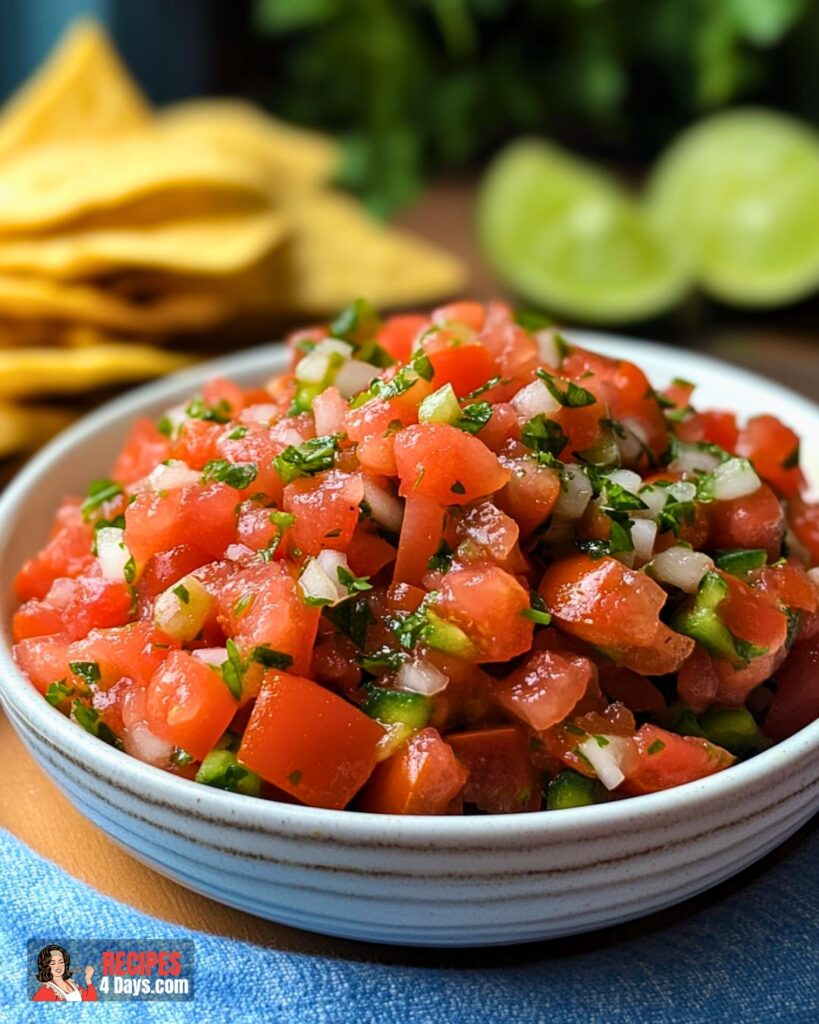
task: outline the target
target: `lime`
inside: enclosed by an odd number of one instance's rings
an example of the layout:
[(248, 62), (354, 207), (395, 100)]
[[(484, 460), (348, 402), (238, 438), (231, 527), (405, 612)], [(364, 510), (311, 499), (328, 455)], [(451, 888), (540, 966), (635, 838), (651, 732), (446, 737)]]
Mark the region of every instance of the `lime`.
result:
[(649, 215), (660, 230), (681, 249), (705, 290), (728, 303), (751, 306), (774, 305), (795, 300), (812, 292), (819, 284), (819, 137), (807, 126), (776, 112), (750, 108), (715, 115), (687, 130), (663, 155), (651, 175), (646, 199)]
[(478, 231), (484, 251), (502, 280), (529, 301), (569, 317), (598, 322), (632, 321), (663, 312), (676, 303), (689, 285), (683, 262), (641, 212), (639, 206), (605, 176), (553, 146), (538, 140), (523, 140), (510, 144), (492, 163), (481, 186), (478, 202)]

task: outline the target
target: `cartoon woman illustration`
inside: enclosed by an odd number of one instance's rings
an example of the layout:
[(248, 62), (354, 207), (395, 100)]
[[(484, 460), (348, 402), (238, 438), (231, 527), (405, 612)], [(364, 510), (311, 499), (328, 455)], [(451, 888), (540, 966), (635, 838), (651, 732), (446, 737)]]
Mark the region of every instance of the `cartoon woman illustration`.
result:
[(49, 945), (41, 950), (38, 956), (37, 978), (42, 984), (33, 997), (33, 1001), (98, 1001), (98, 994), (91, 981), (94, 969), (91, 965), (85, 967), (85, 980), (86, 984), (84, 988), (72, 980), (72, 973), (70, 969), (70, 956), (64, 948), (58, 945)]

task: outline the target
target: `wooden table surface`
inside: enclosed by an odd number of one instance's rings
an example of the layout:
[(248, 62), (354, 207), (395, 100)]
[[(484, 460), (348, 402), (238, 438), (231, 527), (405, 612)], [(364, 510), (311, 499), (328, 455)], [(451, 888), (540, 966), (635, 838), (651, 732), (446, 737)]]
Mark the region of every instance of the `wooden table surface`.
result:
[[(534, 944), (529, 953), (494, 950), (493, 954), (400, 950), (326, 938), (264, 921), (220, 905), (182, 887), (137, 862), (83, 818), (33, 762), (4, 717), (0, 713), (0, 757), (4, 766), (3, 796), (0, 800), (0, 826), (14, 832), (33, 849), (96, 889), (164, 920), (210, 932), (249, 940), (281, 950), (381, 961), (438, 964), (500, 962), (538, 955), (555, 944)], [(747, 367), (819, 400), (819, 309), (815, 301), (781, 315), (741, 316), (714, 309), (700, 300), (693, 300), (673, 317), (630, 331), (646, 337), (690, 346)], [(478, 256), (471, 230), (471, 190), (460, 182), (439, 184), (400, 218), (405, 225), (463, 255), (471, 269), (471, 296), (486, 299), (503, 291)], [(561, 956), (573, 950), (587, 949), (659, 926), (691, 913), (729, 891), (739, 889), (763, 869), (768, 860), (712, 893), (645, 921), (559, 943)], [(771, 857), (783, 857), (787, 852), (780, 850)], [(684, 356), (682, 352), (680, 370), (684, 375)]]

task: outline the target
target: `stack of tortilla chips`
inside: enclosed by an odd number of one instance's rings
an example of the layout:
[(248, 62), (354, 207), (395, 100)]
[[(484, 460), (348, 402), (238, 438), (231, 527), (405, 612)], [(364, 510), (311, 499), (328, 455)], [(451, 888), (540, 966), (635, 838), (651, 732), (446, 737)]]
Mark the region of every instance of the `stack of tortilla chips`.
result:
[(361, 294), (381, 307), (428, 302), (455, 292), (464, 282), (463, 268), (455, 259), (428, 244), (373, 221), (354, 200), (329, 188), (340, 157), (332, 140), (282, 124), (243, 101), (196, 101), (154, 112), (98, 25), (83, 21), (72, 28), (42, 68), (0, 112), (0, 456), (35, 446), (64, 425), (71, 412), (26, 402), (41, 395), (76, 394), (168, 372), (188, 362), (192, 356), (159, 346), (174, 341), (189, 349), (216, 337), (224, 347), (240, 338), (270, 336), (283, 322), (321, 317)]

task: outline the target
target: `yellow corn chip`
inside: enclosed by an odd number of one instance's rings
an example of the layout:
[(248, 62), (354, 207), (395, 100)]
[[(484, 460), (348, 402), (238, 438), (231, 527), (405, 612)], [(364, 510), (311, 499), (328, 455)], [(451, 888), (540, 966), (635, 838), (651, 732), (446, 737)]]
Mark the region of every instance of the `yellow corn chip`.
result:
[(0, 400), (0, 457), (7, 457), (18, 452), (34, 450), (51, 437), (66, 427), (74, 417), (70, 411), (50, 407), (18, 406)]
[(148, 130), (121, 138), (44, 146), (12, 156), (0, 169), (0, 234), (39, 230), (65, 224), (89, 214), (105, 212), (111, 225), (132, 223), (123, 214), (122, 206), (162, 195), (172, 220), (184, 215), (172, 215), (178, 199), (183, 208), (187, 192), (210, 194), (218, 199), (237, 197), (245, 205), (268, 206), (266, 175), (239, 155), (220, 151), (204, 143), (194, 146), (188, 140), (174, 139), (166, 133)]
[(286, 242), (270, 256), (226, 285), (236, 306), (250, 312), (270, 311), (311, 315), (333, 312), (359, 296), (364, 296), (375, 305), (384, 308), (426, 303), (454, 294), (466, 284), (466, 269), (460, 261), (427, 242), (374, 220), (352, 198), (329, 192), (313, 194), (287, 208), (292, 228)]
[(30, 277), (0, 275), (0, 318), (68, 321), (127, 332), (142, 333), (176, 333), (199, 330), (211, 327), (225, 319), (230, 310), (224, 299), (212, 292), (173, 292), (148, 297), (142, 302), (131, 301), (109, 289)]
[(148, 103), (116, 53), (103, 29), (94, 21), (84, 20), (76, 23), (70, 28), (41, 68), (8, 102), (0, 115), (0, 156), (4, 157), (15, 151), (45, 143), (120, 135), (142, 127), (149, 121), (151, 114)]
[(134, 342), (114, 342), (104, 340), (99, 344), (71, 349), (39, 347), (0, 351), (0, 398), (19, 398), (31, 395), (55, 393), (72, 394), (110, 385), (125, 383), (167, 374), (190, 364), (195, 358), (187, 354), (173, 353), (145, 344)]
[(241, 100), (219, 99), (203, 99), (183, 103), (163, 111), (159, 117), (159, 124), (175, 137), (185, 140), (190, 144), (208, 143), (262, 168), (266, 175), (272, 194), (278, 196), (310, 189), (327, 182), (337, 171), (340, 160), (339, 146), (328, 137), (281, 122), (250, 103)]
[(119, 228), (0, 240), (0, 272), (22, 273), (68, 279), (86, 278), (131, 268), (148, 268), (195, 275), (218, 275), (234, 273), (257, 261), (283, 238), (288, 226), (284, 215), (272, 210), (199, 219), (175, 221), (138, 228)]

